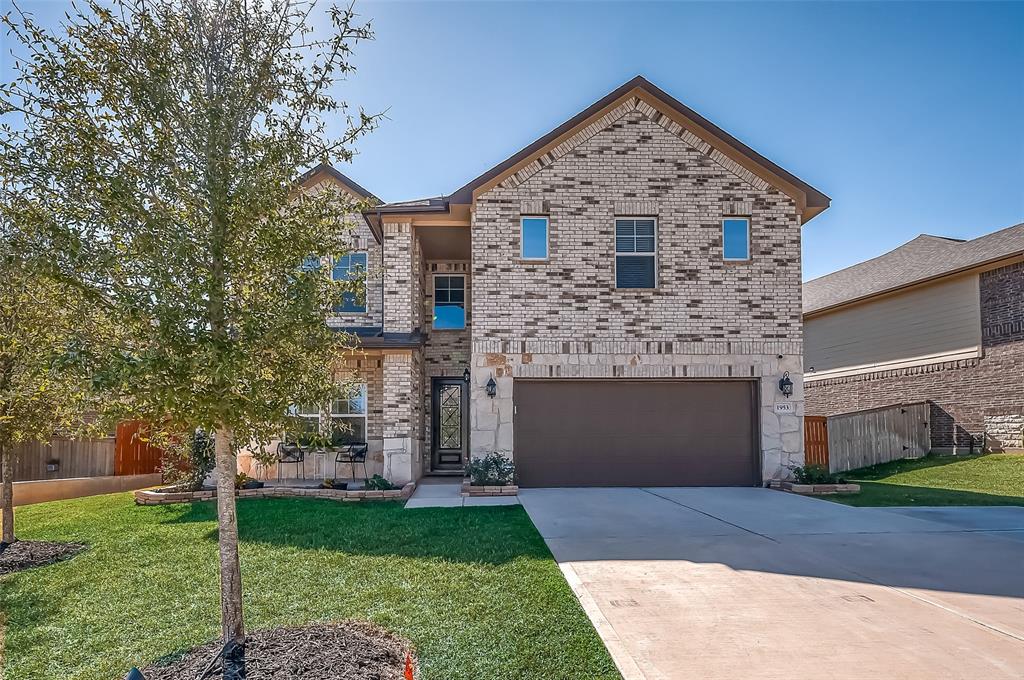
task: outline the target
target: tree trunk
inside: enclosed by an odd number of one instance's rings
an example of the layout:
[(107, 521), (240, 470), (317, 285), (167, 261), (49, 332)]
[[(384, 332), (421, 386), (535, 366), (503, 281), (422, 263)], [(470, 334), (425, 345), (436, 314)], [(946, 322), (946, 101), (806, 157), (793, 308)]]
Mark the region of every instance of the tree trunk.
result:
[(242, 589), (238, 545), (238, 536), (234, 482), (236, 473), (236, 463), (232, 445), (233, 433), (230, 429), (221, 428), (216, 431), (215, 444), (216, 463), (221, 601), (222, 634), (225, 645), (223, 663), (223, 677), (227, 680), (245, 679), (244, 647), (245, 639), (242, 604)]
[(0, 550), (16, 541), (14, 530), (13, 492), (13, 479), (14, 475), (13, 464), (13, 455), (5, 443), (0, 442), (0, 505), (2, 509), (0, 519), (2, 523), (2, 535), (0, 535)]

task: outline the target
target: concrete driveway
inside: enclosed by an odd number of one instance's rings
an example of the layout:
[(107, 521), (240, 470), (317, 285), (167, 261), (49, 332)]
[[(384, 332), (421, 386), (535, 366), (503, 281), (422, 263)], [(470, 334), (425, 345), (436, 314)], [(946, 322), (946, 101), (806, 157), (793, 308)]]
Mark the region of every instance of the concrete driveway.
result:
[(658, 488), (650, 489), (521, 489), (521, 500), (626, 678), (833, 680), (1024, 679), (1024, 507), (931, 511), (855, 508), (763, 489), (735, 488)]

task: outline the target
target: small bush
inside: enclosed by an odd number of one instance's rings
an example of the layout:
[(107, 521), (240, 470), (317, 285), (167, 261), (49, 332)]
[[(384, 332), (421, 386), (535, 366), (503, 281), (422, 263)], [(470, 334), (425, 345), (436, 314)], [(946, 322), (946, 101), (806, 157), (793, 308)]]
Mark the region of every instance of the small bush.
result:
[(513, 484), (515, 473), (514, 463), (508, 458), (499, 452), (492, 452), (483, 457), (471, 459), (466, 469), (472, 486), (503, 486)]
[(236, 474), (234, 484), (236, 490), (261, 488), (265, 485), (263, 482), (253, 479), (244, 473), (240, 472)]
[(791, 468), (795, 479), (797, 483), (810, 485), (817, 484), (842, 484), (847, 483), (845, 479), (835, 474), (830, 473), (824, 466), (816, 464), (804, 466), (799, 466)]
[(383, 491), (396, 489), (397, 487), (388, 480), (378, 474), (374, 474), (370, 479), (366, 480), (365, 487), (366, 490), (377, 491)]
[(204, 481), (215, 467), (215, 448), (213, 435), (197, 428), (188, 436), (170, 441), (164, 449), (161, 461), (161, 471), (165, 481), (184, 490), (193, 491), (201, 489)]

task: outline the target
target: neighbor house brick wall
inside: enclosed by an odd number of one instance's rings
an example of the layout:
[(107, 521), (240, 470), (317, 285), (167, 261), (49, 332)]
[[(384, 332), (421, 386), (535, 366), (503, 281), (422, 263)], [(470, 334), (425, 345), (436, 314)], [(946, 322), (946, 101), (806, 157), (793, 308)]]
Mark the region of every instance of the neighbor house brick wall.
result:
[[(514, 453), (512, 422), (515, 377), (753, 378), (761, 381), (761, 423), (764, 478), (784, 476), (788, 465), (803, 463), (800, 411), (802, 360), (800, 221), (795, 202), (639, 101), (628, 101), (567, 143), (477, 198), (473, 219), (473, 387), (471, 395), (471, 444), (474, 455), (495, 449)], [(615, 289), (614, 222), (616, 216), (657, 216), (657, 289), (644, 290)], [(544, 263), (520, 261), (520, 217), (540, 211), (550, 215), (550, 258)], [(751, 262), (725, 263), (722, 257), (722, 218), (733, 214), (751, 217)], [(775, 381), (787, 369), (797, 386), (798, 414), (776, 415), (772, 406), (780, 398)], [(494, 400), (484, 397), (483, 385), (493, 373), (500, 391)]]
[(1018, 263), (981, 273), (979, 283), (981, 311), (983, 354), (980, 358), (862, 374), (805, 383), (807, 414), (831, 415), (882, 406), (920, 401), (931, 401), (932, 447), (940, 451), (969, 449), (973, 441), (980, 442), (982, 435), (987, 435), (988, 445), (997, 448), (1024, 448), (1024, 310), (1024, 264)]

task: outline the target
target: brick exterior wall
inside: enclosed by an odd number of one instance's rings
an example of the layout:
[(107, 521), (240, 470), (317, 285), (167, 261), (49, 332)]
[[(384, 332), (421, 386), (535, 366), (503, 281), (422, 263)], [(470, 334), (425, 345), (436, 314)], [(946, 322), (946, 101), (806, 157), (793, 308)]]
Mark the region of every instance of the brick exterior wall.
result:
[(970, 449), (972, 442), (980, 442), (983, 435), (987, 436), (987, 445), (994, 448), (1024, 448), (1024, 326), (1024, 262), (981, 273), (979, 281), (982, 328), (983, 357), (975, 359), (941, 363), (810, 382), (806, 384), (807, 414), (830, 415), (894, 404), (921, 401), (931, 401), (932, 448), (941, 451)]
[[(465, 369), (471, 366), (471, 335), (472, 317), (471, 300), (472, 280), (470, 263), (466, 261), (427, 261), (424, 266), (423, 328), (426, 338), (423, 352), (424, 364), (423, 398), (424, 410), (424, 444), (428, 452), (432, 444), (432, 377), (461, 377)], [(434, 330), (432, 325), (433, 311), (433, 286), (434, 274), (463, 274), (466, 287), (466, 328), (459, 330)]]
[[(474, 455), (494, 449), (514, 453), (513, 400), (514, 377), (761, 378), (763, 476), (768, 479), (787, 475), (786, 466), (803, 463), (801, 408), (802, 341), (799, 214), (793, 201), (640, 101), (626, 102), (569, 140), (478, 198), (473, 217), (473, 311), (472, 341), (474, 385), (471, 395), (471, 444)], [(657, 288), (653, 290), (616, 290), (614, 271), (614, 220), (616, 216), (657, 216)], [(550, 258), (542, 263), (519, 261), (520, 215), (538, 213), (538, 208), (550, 216)], [(721, 218), (732, 215), (751, 216), (751, 262), (727, 263), (722, 260)], [(780, 397), (775, 382), (786, 369), (796, 384), (797, 415), (775, 415), (773, 405)], [(488, 400), (481, 387), (493, 373), (499, 385), (498, 397)]]
[[(361, 214), (353, 212), (346, 215), (346, 220), (352, 227), (349, 243), (352, 252), (367, 252), (366, 301), (366, 312), (362, 313), (334, 314), (328, 317), (328, 324), (336, 327), (359, 326), (380, 326), (382, 322), (382, 296), (381, 247)], [(323, 191), (327, 186), (349, 194), (349, 190), (336, 180), (326, 177), (320, 181), (307, 186), (305, 190), (312, 193)], [(330, 267), (331, 263), (325, 261), (324, 266)]]
[(419, 244), (411, 223), (384, 223), (383, 234), (385, 264), (383, 274), (384, 302), (384, 329), (388, 332), (410, 332), (419, 328), (422, 322), (422, 257)]

